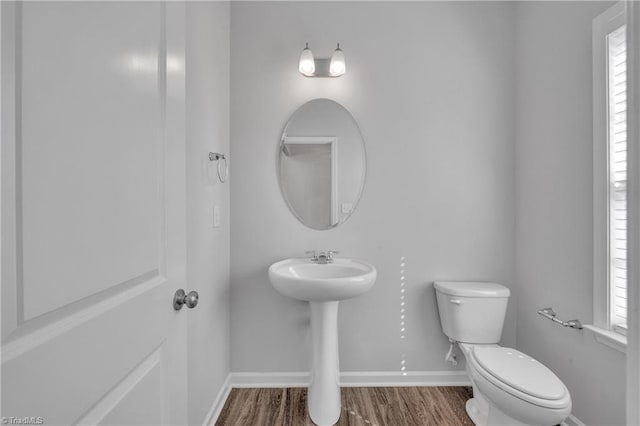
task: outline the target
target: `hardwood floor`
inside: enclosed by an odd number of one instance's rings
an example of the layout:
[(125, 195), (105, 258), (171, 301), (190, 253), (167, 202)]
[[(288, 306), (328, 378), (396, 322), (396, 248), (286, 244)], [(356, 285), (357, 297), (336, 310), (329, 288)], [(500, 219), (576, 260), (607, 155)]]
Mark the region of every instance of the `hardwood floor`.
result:
[[(337, 425), (342, 426), (416, 426), (421, 425), (456, 426), (474, 426), (465, 411), (465, 403), (472, 395), (471, 387), (408, 387), (362, 388), (344, 387), (342, 391), (342, 413)], [(313, 426), (306, 409), (306, 388), (253, 388), (249, 389), (233, 389), (230, 394), (217, 421), (215, 426)]]

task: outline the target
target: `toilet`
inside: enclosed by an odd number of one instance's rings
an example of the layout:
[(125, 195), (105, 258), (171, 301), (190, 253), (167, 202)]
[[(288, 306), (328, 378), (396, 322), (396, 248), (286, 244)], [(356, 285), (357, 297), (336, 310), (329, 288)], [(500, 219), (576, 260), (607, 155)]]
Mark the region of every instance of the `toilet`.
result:
[(466, 360), (466, 369), (473, 386), (473, 398), (467, 401), (465, 410), (476, 426), (506, 425), (540, 425), (549, 426), (561, 424), (570, 414), (572, 405), (568, 389), (554, 373), (540, 362), (517, 350), (498, 345), (502, 332), (510, 290), (500, 284), (484, 282), (436, 281), (434, 285), (436, 292), (438, 308), (443, 332), (449, 339), (452, 345), (448, 359), (457, 344)]

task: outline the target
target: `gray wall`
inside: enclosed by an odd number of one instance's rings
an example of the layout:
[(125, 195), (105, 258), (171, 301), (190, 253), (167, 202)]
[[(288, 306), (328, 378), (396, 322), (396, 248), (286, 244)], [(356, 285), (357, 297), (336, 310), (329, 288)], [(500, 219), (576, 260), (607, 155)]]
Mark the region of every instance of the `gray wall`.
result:
[[(183, 311), (188, 317), (188, 374), (189, 424), (202, 424), (215, 398), (230, 370), (230, 352), (229, 317), (230, 313), (229, 274), (230, 255), (229, 248), (229, 183), (219, 183), (215, 171), (215, 163), (210, 163), (207, 157), (209, 151), (229, 153), (229, 86), (230, 8), (227, 2), (190, 2), (186, 4), (187, 12), (186, 88), (187, 106), (187, 263), (188, 286), (185, 291), (196, 290), (200, 293), (200, 302), (196, 309)], [(221, 227), (213, 229), (213, 205), (219, 205), (221, 209)]]
[(593, 254), (592, 119), (591, 20), (612, 4), (589, 2), (532, 2), (519, 4), (517, 8), (517, 144), (516, 153), (517, 235), (517, 279), (519, 296), (517, 306), (517, 338), (518, 348), (538, 359), (552, 369), (570, 388), (574, 405), (573, 413), (583, 422), (596, 425), (625, 424), (625, 358), (623, 354), (595, 341), (591, 333), (563, 329), (537, 316), (536, 309), (551, 305), (565, 319), (579, 318), (587, 323), (592, 321), (593, 288), (592, 259)]
[[(398, 371), (404, 358), (409, 371), (452, 370), (443, 360), (448, 343), (440, 328), (432, 282), (439, 279), (491, 280), (513, 287), (515, 278), (514, 95), (513, 5), (508, 3), (354, 3), (314, 2), (286, 3), (238, 2), (231, 5), (231, 121), (233, 176), (231, 187), (232, 370), (262, 372), (305, 371), (309, 366), (309, 305), (280, 296), (268, 282), (267, 267), (278, 259), (302, 255), (305, 249), (338, 249), (342, 255), (370, 260), (378, 269), (378, 282), (368, 294), (341, 303), (339, 318), (341, 371)], [(367, 154), (367, 180), (360, 206), (346, 223), (331, 231), (315, 231), (302, 226), (289, 211), (279, 191), (276, 164), (280, 135), (290, 115), (307, 100), (322, 97), (335, 99), (350, 110), (363, 132)], [(316, 55), (328, 57), (339, 41), (347, 59), (347, 75), (337, 79), (307, 79), (297, 72), (298, 57), (307, 40)], [(400, 259), (404, 259), (407, 294), (405, 339), (400, 339)], [(510, 309), (503, 341), (515, 345), (515, 316)]]

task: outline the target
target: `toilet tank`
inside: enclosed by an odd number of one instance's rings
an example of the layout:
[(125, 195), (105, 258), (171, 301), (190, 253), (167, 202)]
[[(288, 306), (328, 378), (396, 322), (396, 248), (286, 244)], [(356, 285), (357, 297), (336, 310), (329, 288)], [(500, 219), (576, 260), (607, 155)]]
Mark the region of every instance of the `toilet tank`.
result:
[(437, 281), (433, 283), (436, 291), (438, 308), (443, 332), (450, 338), (459, 342), (485, 344), (499, 343), (501, 337), (510, 290), (499, 284), (487, 282)]

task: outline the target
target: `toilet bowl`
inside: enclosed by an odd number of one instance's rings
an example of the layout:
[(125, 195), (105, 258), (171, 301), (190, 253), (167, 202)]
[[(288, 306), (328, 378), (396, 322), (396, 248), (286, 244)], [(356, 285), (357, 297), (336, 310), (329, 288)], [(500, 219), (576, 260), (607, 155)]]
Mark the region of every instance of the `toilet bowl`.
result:
[(434, 284), (443, 331), (454, 345), (458, 345), (466, 360), (466, 368), (473, 387), (473, 398), (466, 402), (466, 411), (475, 424), (480, 426), (507, 425), (557, 425), (567, 418), (571, 411), (571, 399), (568, 389), (554, 373), (540, 362), (515, 349), (499, 346), (509, 292), (506, 287), (493, 283), (471, 282), (445, 282), (439, 281)]

